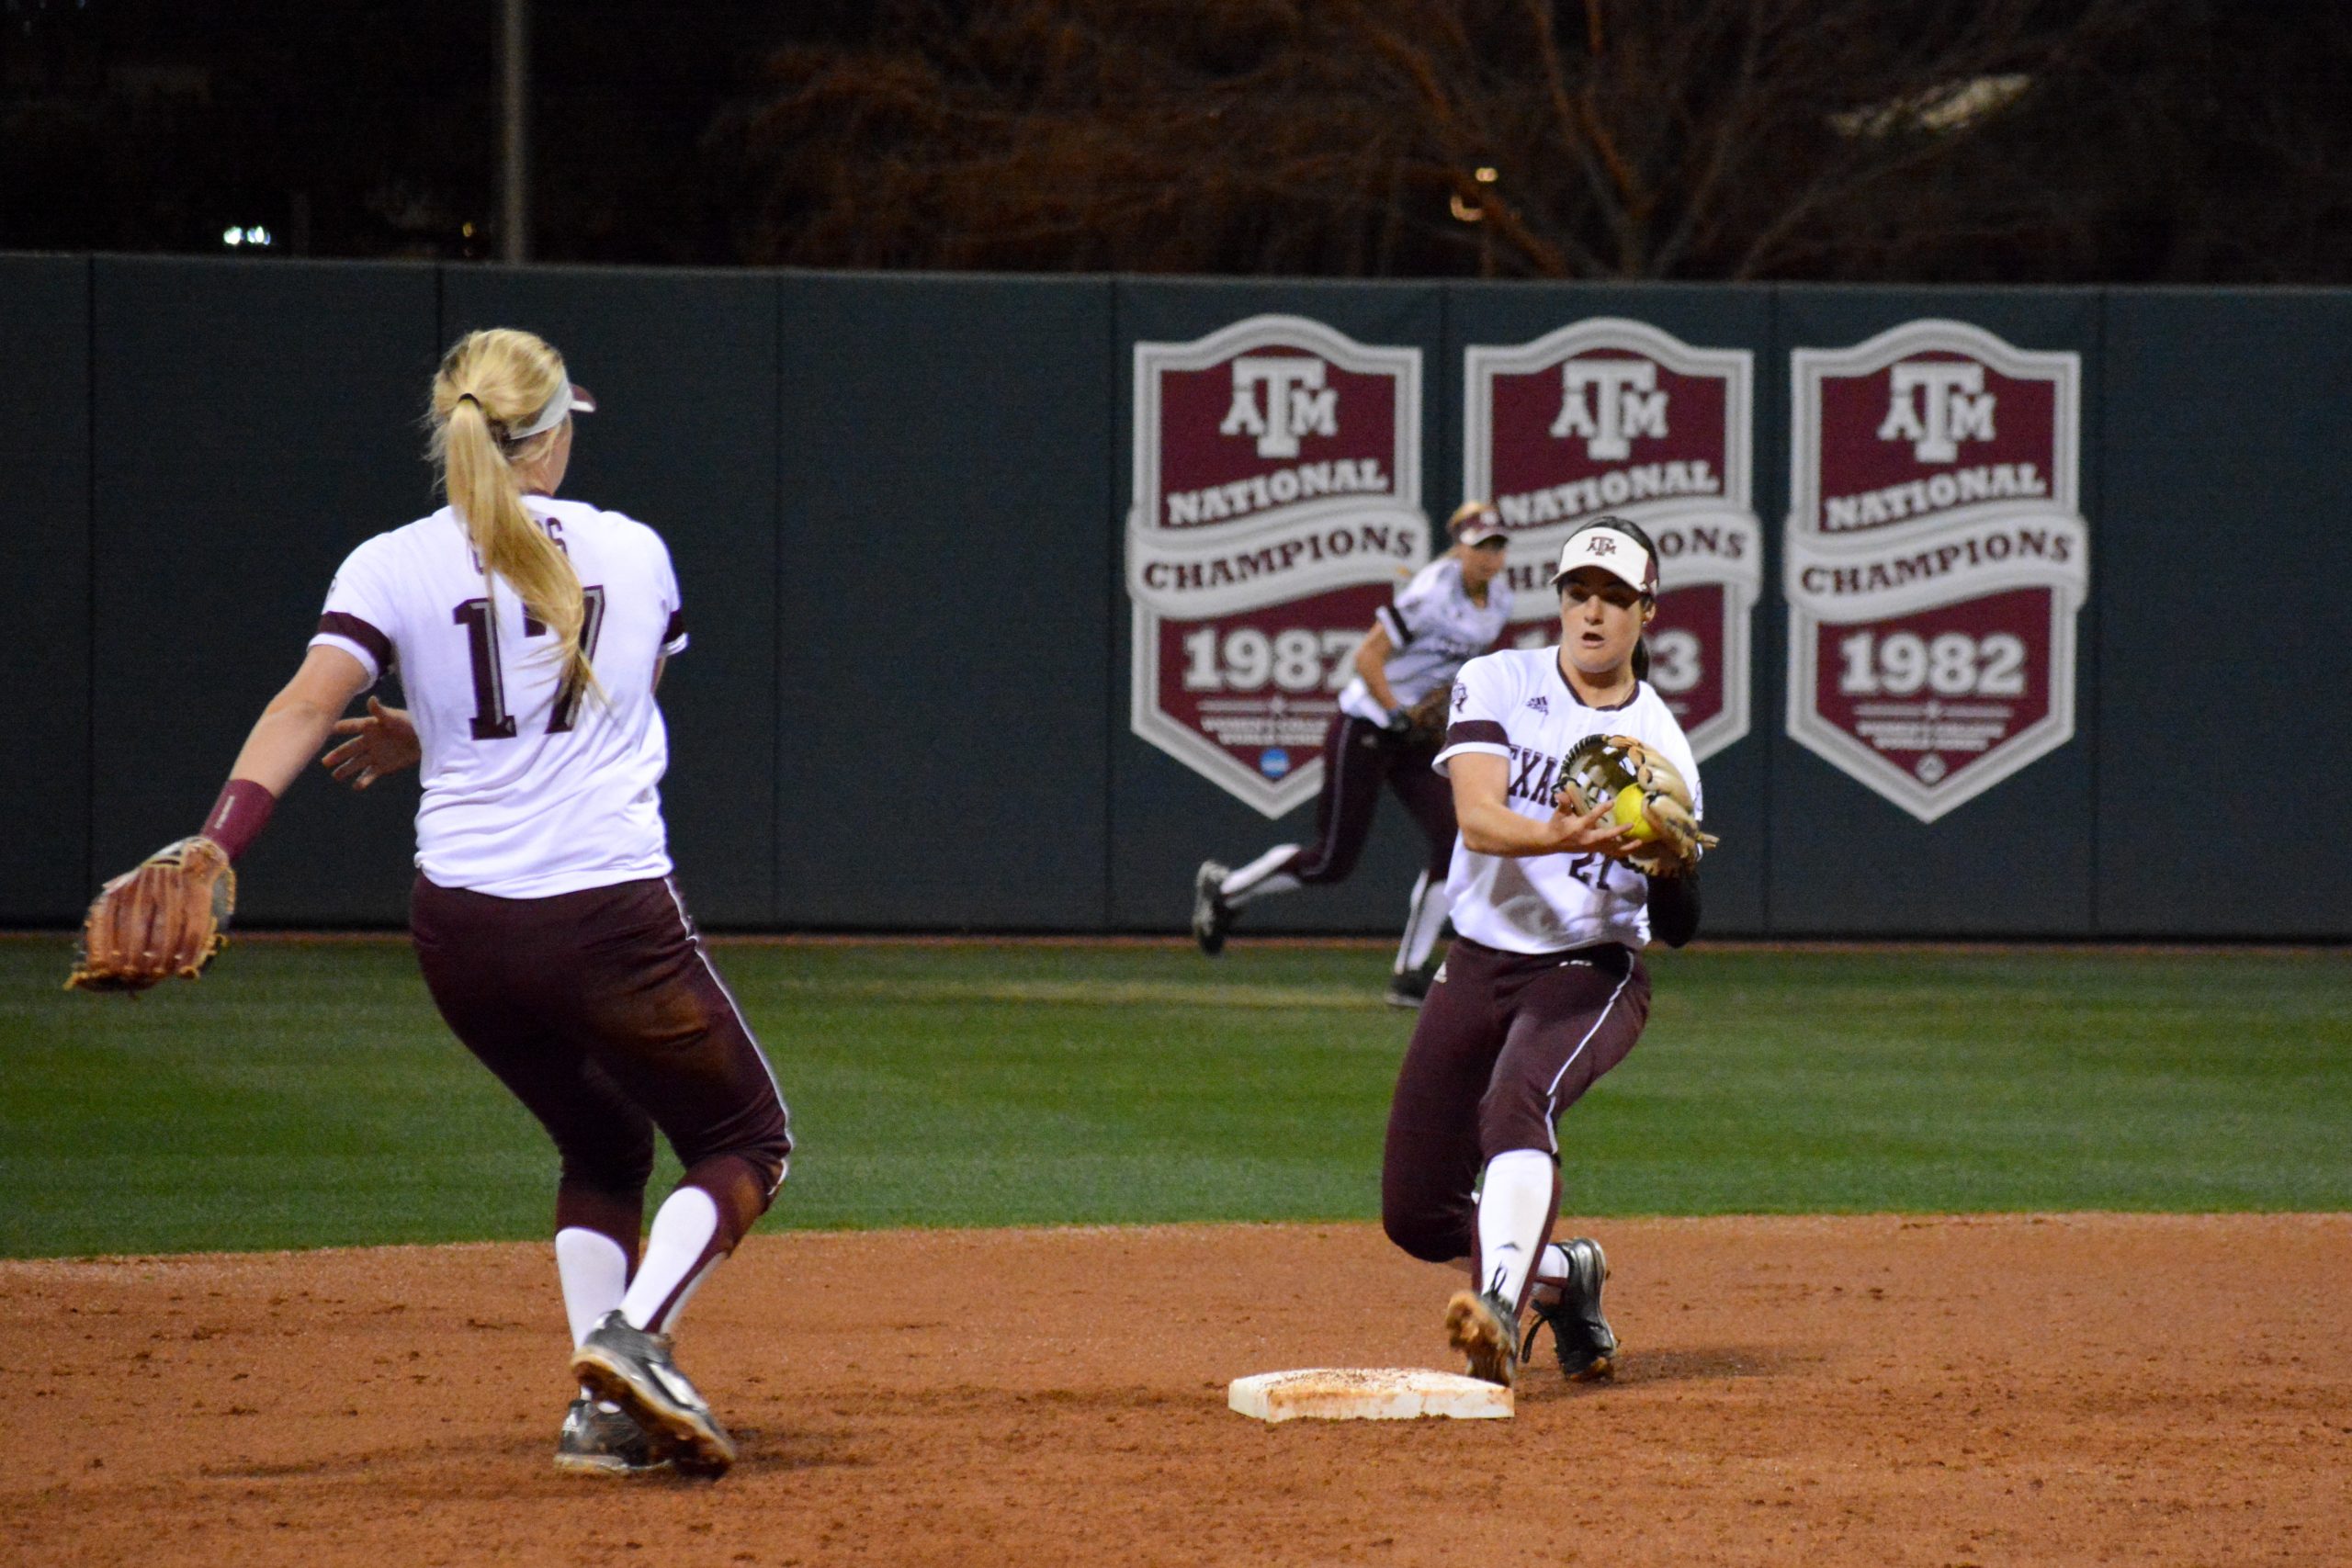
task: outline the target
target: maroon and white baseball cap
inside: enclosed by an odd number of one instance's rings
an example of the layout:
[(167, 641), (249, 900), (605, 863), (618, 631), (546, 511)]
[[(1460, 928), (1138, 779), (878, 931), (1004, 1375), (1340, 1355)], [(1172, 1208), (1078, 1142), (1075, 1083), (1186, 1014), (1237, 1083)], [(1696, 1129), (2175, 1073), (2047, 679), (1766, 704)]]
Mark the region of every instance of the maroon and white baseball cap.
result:
[(593, 395), (583, 387), (567, 380), (546, 406), (529, 420), (508, 430), (505, 439), (510, 443), (519, 442), (551, 430), (571, 414), (595, 412), (596, 404)]
[(1584, 567), (1597, 567), (1614, 575), (1644, 594), (1654, 595), (1657, 592), (1658, 573), (1655, 554), (1640, 537), (1618, 525), (1618, 519), (1604, 518), (1578, 531), (1565, 543), (1550, 584), (1556, 590), (1566, 575)]
[(1448, 528), (1453, 541), (1475, 546), (1488, 539), (1503, 537), (1507, 533), (1496, 510), (1487, 501), (1474, 499), (1464, 502), (1450, 517)]

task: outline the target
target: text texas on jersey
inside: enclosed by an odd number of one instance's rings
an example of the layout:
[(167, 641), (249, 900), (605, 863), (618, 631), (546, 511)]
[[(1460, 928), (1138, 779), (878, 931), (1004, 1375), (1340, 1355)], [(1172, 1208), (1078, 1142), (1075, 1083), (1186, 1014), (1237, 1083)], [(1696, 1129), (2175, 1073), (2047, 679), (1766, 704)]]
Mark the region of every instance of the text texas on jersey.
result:
[(1971, 323), (1919, 319), (1843, 350), (1796, 349), (1792, 354), (1792, 506), (1783, 560), (1790, 612), (1788, 731), (1796, 740), (1924, 822), (1932, 822), (2065, 742), (2074, 733), (2075, 619), (2087, 590), (2089, 529), (2077, 509), (2079, 355), (2020, 350)]
[(1134, 484), (1125, 570), (1133, 611), (1132, 726), (1136, 733), (1272, 818), (1312, 799), (1319, 787), (1323, 734), (1351, 672), (1351, 653), (1398, 582), (1427, 560), (1429, 523), (1419, 502), (1420, 350), (1362, 344), (1311, 319), (1273, 313), (1248, 318), (1190, 344), (1137, 342), (1134, 353)]
[(1702, 760), (1743, 737), (1750, 728), (1749, 615), (1762, 590), (1762, 529), (1752, 507), (1750, 482), (1752, 355), (1746, 350), (1695, 348), (1644, 321), (1592, 317), (1518, 346), (1472, 346), (1465, 351), (1464, 494), (1492, 499), (1510, 536), (1509, 576), (1519, 617), (1504, 635), (1512, 647), (1539, 647), (1558, 641), (1557, 598), (1547, 586), (1562, 544), (1578, 524), (1605, 513), (1640, 523), (1658, 547), (1662, 592), (1648, 638), (1652, 658), (1649, 678)]

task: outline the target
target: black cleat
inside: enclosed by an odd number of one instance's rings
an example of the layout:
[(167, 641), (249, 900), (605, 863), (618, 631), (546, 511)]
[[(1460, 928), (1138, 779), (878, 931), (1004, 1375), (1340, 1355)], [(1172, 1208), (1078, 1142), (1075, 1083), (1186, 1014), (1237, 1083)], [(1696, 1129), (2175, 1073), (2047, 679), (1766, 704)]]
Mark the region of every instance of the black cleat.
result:
[(1205, 955), (1216, 956), (1221, 952), (1236, 914), (1221, 895), (1221, 884), (1230, 873), (1229, 868), (1213, 860), (1204, 862), (1196, 871), (1191, 929), (1201, 950)]
[(1469, 1376), (1507, 1388), (1514, 1388), (1520, 1359), (1520, 1343), (1515, 1313), (1498, 1294), (1458, 1291), (1448, 1303), (1445, 1321), (1451, 1345), (1465, 1355)]
[(571, 1403), (559, 1439), (554, 1461), (557, 1468), (569, 1473), (605, 1477), (622, 1477), (667, 1472), (673, 1468), (665, 1448), (654, 1441), (633, 1417), (616, 1405), (581, 1397)]
[(570, 1373), (600, 1399), (615, 1403), (665, 1450), (681, 1471), (713, 1476), (724, 1473), (737, 1458), (734, 1444), (694, 1386), (673, 1362), (670, 1336), (637, 1329), (616, 1310), (607, 1314), (572, 1356)]
[(1601, 1293), (1610, 1270), (1600, 1246), (1590, 1238), (1578, 1238), (1562, 1244), (1570, 1266), (1568, 1278), (1556, 1303), (1532, 1304), (1533, 1318), (1520, 1350), (1522, 1360), (1531, 1356), (1537, 1333), (1546, 1325), (1553, 1329), (1556, 1355), (1564, 1376), (1573, 1382), (1611, 1379), (1619, 1349), (1618, 1339), (1602, 1314)]

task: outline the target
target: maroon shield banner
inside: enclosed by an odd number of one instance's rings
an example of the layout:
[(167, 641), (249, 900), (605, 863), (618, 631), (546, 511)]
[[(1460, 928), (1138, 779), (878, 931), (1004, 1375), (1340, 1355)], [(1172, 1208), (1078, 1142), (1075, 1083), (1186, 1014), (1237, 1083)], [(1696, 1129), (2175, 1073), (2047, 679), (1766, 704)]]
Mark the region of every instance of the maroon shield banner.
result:
[(1261, 314), (1184, 344), (1137, 342), (1134, 360), (1134, 489), (1125, 550), (1134, 622), (1130, 722), (1135, 732), (1272, 818), (1312, 798), (1320, 785), (1322, 737), (1352, 671), (1350, 656), (1398, 582), (1428, 559), (1429, 523), (1419, 504), (1420, 351), (1363, 344), (1306, 317)]
[(1797, 741), (1923, 821), (1930, 823), (2072, 738), (2075, 617), (2088, 588), (2088, 528), (2077, 507), (2079, 355), (2023, 351), (1967, 322), (1922, 319), (1847, 349), (1793, 351), (1792, 497), (1783, 572), (1790, 612), (1788, 730)]
[(1579, 524), (1604, 513), (1639, 523), (1658, 547), (1661, 593), (1650, 634), (1650, 682), (1673, 710), (1701, 759), (1736, 741), (1749, 729), (1749, 623), (1761, 586), (1761, 528), (1749, 499), (1752, 355), (1746, 350), (1697, 348), (1642, 321), (1594, 317), (1516, 347), (1474, 346), (1465, 352), (1464, 494), (1491, 499), (1510, 536), (1509, 575), (1518, 616), (1504, 636), (1513, 647), (1544, 647), (1558, 641), (1557, 599), (1548, 586), (1560, 547)]

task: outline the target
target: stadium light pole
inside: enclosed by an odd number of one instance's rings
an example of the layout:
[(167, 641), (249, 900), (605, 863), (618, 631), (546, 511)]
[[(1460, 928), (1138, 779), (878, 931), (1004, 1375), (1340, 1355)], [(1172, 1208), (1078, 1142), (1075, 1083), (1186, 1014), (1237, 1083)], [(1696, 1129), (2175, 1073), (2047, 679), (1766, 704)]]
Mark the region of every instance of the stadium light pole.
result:
[(514, 265), (526, 262), (529, 251), (528, 85), (528, 0), (503, 0), (500, 46), (503, 114), (502, 159), (502, 248), (504, 260)]

